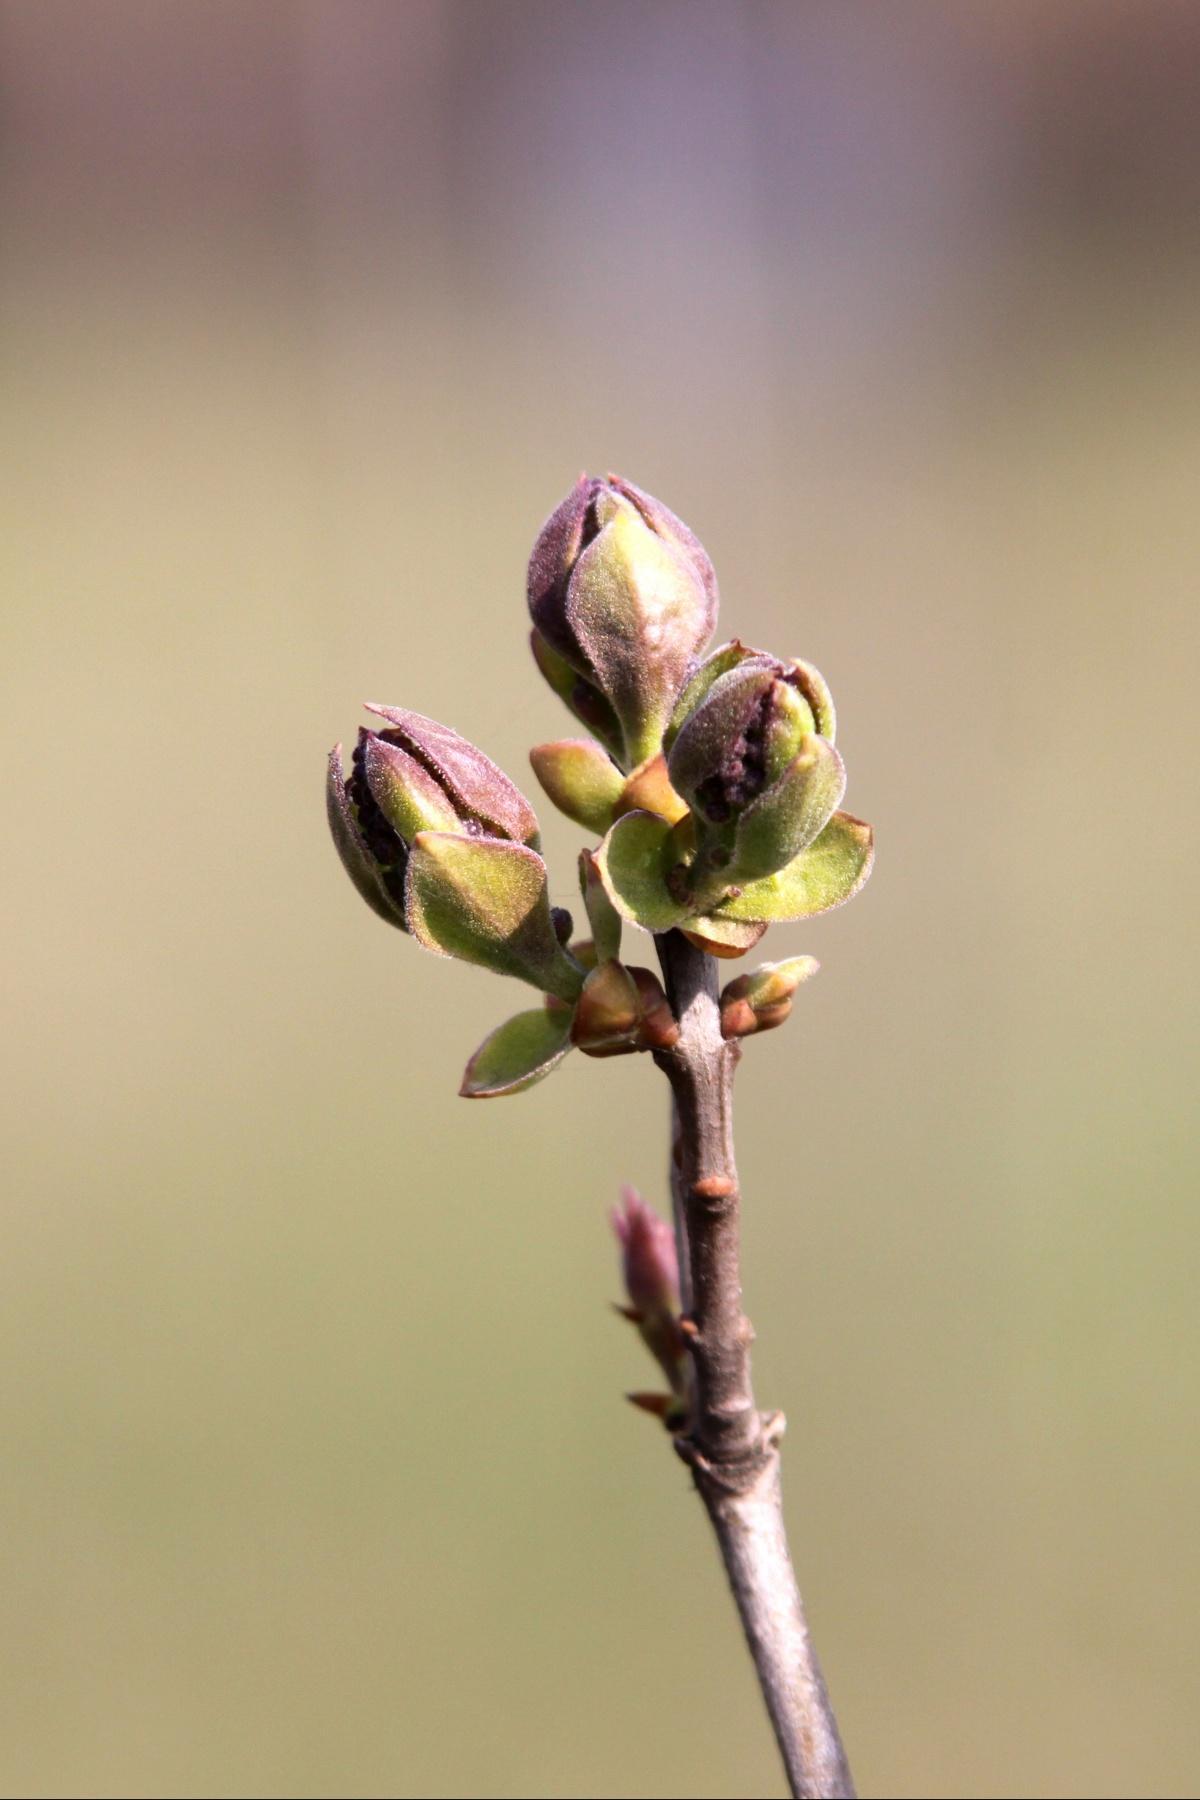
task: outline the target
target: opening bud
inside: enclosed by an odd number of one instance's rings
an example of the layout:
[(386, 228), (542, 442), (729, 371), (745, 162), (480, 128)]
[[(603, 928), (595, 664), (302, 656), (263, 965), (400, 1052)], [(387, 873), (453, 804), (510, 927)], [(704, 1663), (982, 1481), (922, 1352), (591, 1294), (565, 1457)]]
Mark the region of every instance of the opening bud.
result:
[(690, 804), (696, 825), (697, 855), (686, 879), (699, 905), (713, 905), (731, 887), (769, 875), (786, 866), (817, 837), (840, 803), (846, 778), (837, 750), (817, 730), (817, 719), (808, 695), (819, 697), (816, 684), (794, 664), (784, 664), (754, 653), (741, 658), (716, 677), (677, 730), (667, 762), (672, 784)]

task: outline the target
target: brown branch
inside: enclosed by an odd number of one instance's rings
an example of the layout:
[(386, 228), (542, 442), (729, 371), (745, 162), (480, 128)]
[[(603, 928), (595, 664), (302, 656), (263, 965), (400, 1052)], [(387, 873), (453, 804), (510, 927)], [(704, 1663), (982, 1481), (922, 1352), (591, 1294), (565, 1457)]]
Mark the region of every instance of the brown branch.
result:
[(741, 1046), (721, 1038), (716, 964), (675, 931), (657, 939), (669, 999), (681, 1028), (676, 1045), (655, 1055), (671, 1084), (674, 1102), (672, 1172), (687, 1337), (694, 1368), (692, 1417), (676, 1441), (710, 1517), (793, 1793), (797, 1797), (854, 1796), (855, 1790), (807, 1624), (787, 1545), (782, 1508), (779, 1446), (783, 1416), (759, 1414), (752, 1392), (749, 1349), (754, 1335), (742, 1311), (740, 1267), (740, 1200), (732, 1134), (732, 1085)]

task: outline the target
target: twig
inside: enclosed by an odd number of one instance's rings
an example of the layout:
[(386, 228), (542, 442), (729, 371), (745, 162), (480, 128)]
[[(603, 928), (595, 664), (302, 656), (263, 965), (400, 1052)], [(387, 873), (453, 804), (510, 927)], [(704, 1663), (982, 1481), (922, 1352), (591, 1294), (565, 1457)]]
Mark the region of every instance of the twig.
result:
[(685, 1309), (685, 1331), (695, 1367), (692, 1415), (686, 1430), (675, 1441), (709, 1514), (793, 1793), (797, 1797), (854, 1796), (854, 1786), (808, 1628), (787, 1544), (783, 1517), (778, 1442), (785, 1425), (781, 1414), (760, 1414), (751, 1387), (749, 1350), (754, 1334), (742, 1311), (740, 1268), (740, 1199), (733, 1143), (731, 1086), (741, 1046), (722, 1039), (715, 961), (675, 931), (657, 939), (667, 992), (681, 1029), (676, 1046), (655, 1056), (670, 1081), (674, 1100), (672, 1177)]

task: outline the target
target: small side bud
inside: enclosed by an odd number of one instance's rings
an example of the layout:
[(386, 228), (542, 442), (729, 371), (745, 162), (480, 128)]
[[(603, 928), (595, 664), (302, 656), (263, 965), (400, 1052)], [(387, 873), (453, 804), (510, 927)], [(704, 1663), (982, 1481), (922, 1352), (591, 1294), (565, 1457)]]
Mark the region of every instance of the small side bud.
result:
[(671, 785), (665, 756), (660, 752), (633, 770), (625, 782), (613, 808), (609, 824), (616, 818), (628, 812), (638, 810), (655, 814), (673, 825), (688, 814), (687, 804)]
[(679, 1029), (658, 978), (648, 969), (627, 967), (613, 958), (599, 963), (585, 978), (571, 1030), (572, 1042), (590, 1056), (606, 1056), (669, 1048), (678, 1040)]
[(791, 1010), (792, 997), (799, 985), (817, 973), (820, 964), (812, 956), (800, 956), (772, 964), (765, 964), (727, 984), (720, 997), (722, 1035), (727, 1039), (744, 1037), (775, 1028), (786, 1020)]
[(535, 746), (530, 752), (530, 762), (541, 787), (556, 807), (569, 819), (600, 836), (604, 835), (612, 824), (626, 784), (620, 771), (600, 744), (590, 739), (568, 739)]
[(670, 1226), (641, 1197), (631, 1185), (622, 1187), (622, 1208), (614, 1209), (611, 1222), (621, 1250), (622, 1275), (630, 1303), (629, 1316), (634, 1320), (643, 1339), (670, 1382), (673, 1396), (684, 1402), (688, 1389), (688, 1359), (679, 1321), (679, 1279), (674, 1234)]
[(641, 1196), (631, 1184), (623, 1184), (621, 1191), (622, 1206), (613, 1209), (611, 1217), (614, 1232), (620, 1246), (624, 1285), (631, 1305), (643, 1314), (657, 1310), (678, 1312), (680, 1301), (678, 1258), (674, 1233), (671, 1227)]
[(571, 1031), (572, 1042), (589, 1055), (598, 1056), (624, 1053), (635, 1049), (634, 1038), (639, 1018), (640, 1002), (637, 988), (628, 970), (618, 961), (611, 959), (601, 963), (587, 975), (579, 998)]
[(558, 906), (551, 906), (551, 921), (554, 933), (560, 945), (568, 947), (573, 933), (574, 923), (571, 913), (568, 909)]
[(686, 1421), (687, 1411), (685, 1403), (680, 1395), (638, 1391), (625, 1394), (625, 1400), (639, 1410), (659, 1419), (668, 1430), (680, 1430)]

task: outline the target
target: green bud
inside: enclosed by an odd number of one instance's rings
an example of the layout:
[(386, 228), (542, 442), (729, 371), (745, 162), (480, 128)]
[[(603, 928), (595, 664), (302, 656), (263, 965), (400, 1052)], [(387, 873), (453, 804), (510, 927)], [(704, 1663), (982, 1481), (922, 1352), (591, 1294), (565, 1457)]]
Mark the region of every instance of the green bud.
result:
[(537, 746), (530, 751), (531, 765), (544, 791), (558, 809), (576, 823), (602, 836), (612, 823), (625, 786), (624, 777), (602, 747), (592, 739), (567, 739)]
[[(623, 765), (629, 769), (656, 754), (692, 661), (710, 637), (717, 610), (717, 590), (711, 563), (693, 534), (667, 508), (616, 476), (605, 480), (583, 477), (546, 523), (538, 537), (529, 565), (528, 601), (536, 632), (545, 646), (609, 704), (621, 727)], [(550, 683), (561, 693), (566, 679), (558, 673)], [(535, 653), (546, 674), (546, 659), (535, 644)]]

